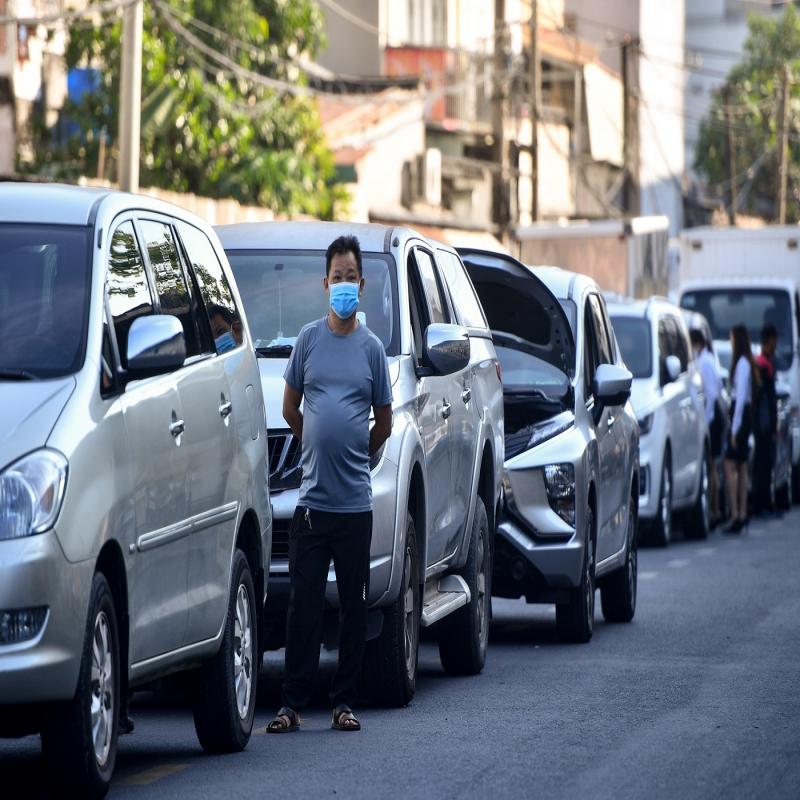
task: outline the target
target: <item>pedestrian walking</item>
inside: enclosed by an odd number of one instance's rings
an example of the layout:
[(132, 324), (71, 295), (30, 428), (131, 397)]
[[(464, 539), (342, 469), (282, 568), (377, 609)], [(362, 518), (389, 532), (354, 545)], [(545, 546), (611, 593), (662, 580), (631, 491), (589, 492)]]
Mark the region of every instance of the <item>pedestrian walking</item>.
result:
[(697, 329), (690, 329), (690, 337), (695, 356), (696, 365), (701, 377), (703, 386), (705, 415), (709, 431), (711, 462), (709, 472), (709, 484), (708, 488), (709, 498), (710, 523), (712, 528), (718, 524), (721, 518), (718, 474), (719, 460), (722, 454), (725, 424), (725, 420), (719, 402), (722, 389), (722, 381), (703, 332)]
[[(329, 298), (328, 315), (305, 326), (298, 336), (285, 375), (283, 415), (302, 447), (302, 485), (290, 532), (289, 555), (290, 585), (282, 706), (266, 731), (280, 733), (299, 729), (299, 712), (308, 706), (319, 662), (328, 569), (333, 558), (340, 606), (338, 662), (329, 697), (333, 707), (332, 728), (344, 731), (360, 730), (360, 723), (353, 713), (365, 645), (372, 518), (372, 495), (369, 460), (382, 446), (391, 433), (391, 385), (383, 343), (357, 319), (356, 310), (365, 285), (359, 241), (353, 235), (337, 238), (327, 249), (323, 287)], [(376, 420), (372, 429), (368, 428), (371, 407)]]
[(774, 357), (778, 339), (778, 331), (774, 324), (766, 323), (761, 331), (761, 352), (755, 360), (760, 376), (760, 383), (754, 415), (754, 512), (759, 515), (774, 512), (772, 489), (777, 432), (777, 399)]
[(749, 439), (752, 427), (752, 410), (759, 380), (759, 374), (752, 356), (750, 339), (747, 329), (742, 323), (733, 327), (730, 334), (732, 351), (731, 370), (733, 381), (734, 402), (732, 406), (730, 431), (726, 448), (724, 464), (730, 516), (728, 523), (723, 530), (728, 533), (739, 533), (748, 523), (748, 492), (749, 484), (748, 473)]

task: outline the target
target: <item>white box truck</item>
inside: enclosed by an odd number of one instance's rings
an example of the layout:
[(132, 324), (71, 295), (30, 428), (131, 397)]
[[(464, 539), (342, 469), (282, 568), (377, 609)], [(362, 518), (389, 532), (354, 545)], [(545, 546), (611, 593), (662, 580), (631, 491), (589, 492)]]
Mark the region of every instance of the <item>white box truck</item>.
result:
[(792, 471), (792, 488), (795, 501), (800, 499), (800, 226), (768, 226), (756, 229), (700, 227), (686, 230), (680, 235), (679, 304), (684, 308), (699, 312), (707, 318), (721, 362), (727, 370), (730, 365), (729, 331), (734, 324), (746, 324), (757, 353), (762, 328), (768, 321), (776, 325), (779, 335), (776, 357), (777, 379), (790, 388), (790, 440)]

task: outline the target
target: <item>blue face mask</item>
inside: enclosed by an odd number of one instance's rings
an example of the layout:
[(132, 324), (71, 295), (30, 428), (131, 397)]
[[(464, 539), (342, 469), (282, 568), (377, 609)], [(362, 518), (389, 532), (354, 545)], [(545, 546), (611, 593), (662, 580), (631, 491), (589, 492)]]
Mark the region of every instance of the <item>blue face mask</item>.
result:
[(237, 346), (236, 341), (231, 331), (228, 331), (215, 339), (215, 345), (218, 353), (220, 354), (233, 349)]
[(336, 316), (343, 320), (352, 317), (358, 307), (359, 299), (359, 283), (341, 282), (343, 283), (330, 284), (329, 288), (330, 300), (330, 306)]

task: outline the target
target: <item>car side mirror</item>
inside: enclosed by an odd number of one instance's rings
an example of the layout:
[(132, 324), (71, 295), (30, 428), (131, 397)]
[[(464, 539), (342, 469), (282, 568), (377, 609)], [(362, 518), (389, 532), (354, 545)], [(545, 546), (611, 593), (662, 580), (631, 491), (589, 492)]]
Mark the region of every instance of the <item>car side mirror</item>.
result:
[(664, 360), (662, 374), (662, 385), (676, 381), (680, 376), (682, 370), (681, 363), (678, 357), (674, 355), (668, 355)]
[(169, 315), (150, 315), (136, 318), (129, 329), (127, 347), (127, 373), (129, 379), (141, 379), (170, 372), (183, 365), (186, 358), (186, 344), (182, 325), (176, 317)]
[(423, 362), (417, 371), (419, 377), (435, 375), (448, 375), (463, 370), (468, 366), (470, 359), (470, 341), (466, 329), (457, 325), (435, 323), (428, 326), (425, 333), (425, 346), (423, 356)]
[(601, 364), (597, 368), (593, 382), (593, 392), (595, 400), (603, 407), (624, 405), (630, 396), (633, 376), (627, 369), (613, 364)]

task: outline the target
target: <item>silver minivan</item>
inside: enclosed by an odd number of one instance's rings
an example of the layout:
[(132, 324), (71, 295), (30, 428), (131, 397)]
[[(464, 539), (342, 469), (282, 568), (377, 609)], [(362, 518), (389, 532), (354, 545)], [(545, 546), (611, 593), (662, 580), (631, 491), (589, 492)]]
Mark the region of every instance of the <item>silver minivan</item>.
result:
[(63, 186), (0, 184), (0, 714), (0, 735), (19, 736), (40, 732), (50, 778), (71, 796), (96, 797), (106, 793), (114, 766), (119, 732), (130, 728), (127, 705), (130, 690), (169, 673), (194, 666), (195, 724), (203, 748), (215, 752), (243, 749), (252, 729), (260, 651), (259, 630), (269, 566), (271, 530), (263, 394), (242, 305), (214, 230), (193, 216), (146, 197)]
[(557, 632), (566, 641), (588, 643), (593, 633), (596, 588), (600, 587), (603, 616), (609, 622), (630, 622), (635, 614), (637, 590), (638, 460), (638, 429), (630, 401), (632, 375), (624, 366), (598, 285), (588, 277), (552, 267), (529, 268), (509, 256), (469, 249), (459, 249), (486, 312), (503, 372), (505, 415), (504, 511), (498, 526), (493, 593), (504, 598), (525, 597), (529, 603), (555, 603)]

